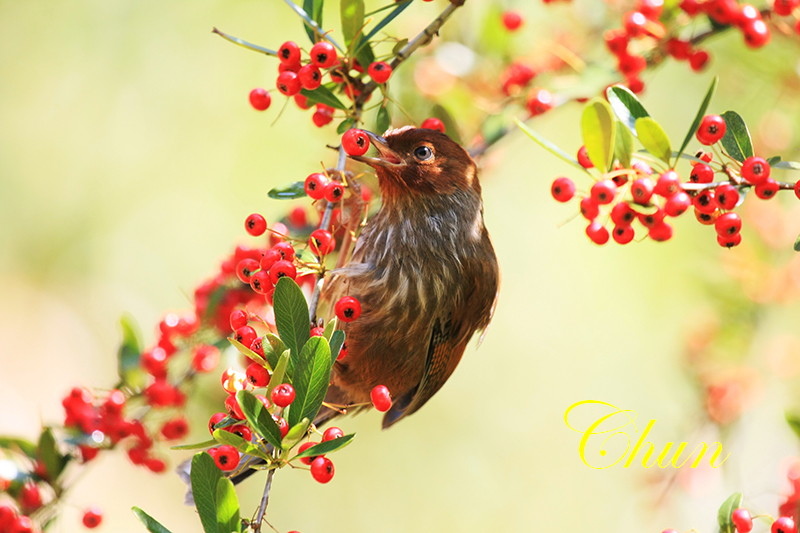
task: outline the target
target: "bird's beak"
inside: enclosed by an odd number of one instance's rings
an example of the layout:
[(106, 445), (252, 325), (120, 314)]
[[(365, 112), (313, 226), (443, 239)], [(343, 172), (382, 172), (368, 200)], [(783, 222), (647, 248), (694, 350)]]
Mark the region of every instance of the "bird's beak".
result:
[(364, 131), (370, 139), (371, 143), (378, 151), (378, 157), (358, 156), (349, 156), (350, 158), (367, 164), (373, 167), (396, 167), (406, 165), (401, 157), (389, 147), (386, 139), (369, 131)]

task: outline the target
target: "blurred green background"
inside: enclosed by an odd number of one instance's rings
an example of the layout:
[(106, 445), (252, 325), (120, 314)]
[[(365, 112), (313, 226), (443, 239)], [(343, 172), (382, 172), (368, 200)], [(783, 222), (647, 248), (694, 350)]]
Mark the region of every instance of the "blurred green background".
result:
[[(299, 21), (277, 0), (134, 2), (0, 0), (0, 406), (0, 433), (34, 436), (41, 424), (61, 421), (61, 397), (72, 385), (108, 386), (114, 382), (119, 315), (130, 312), (152, 342), (153, 327), (165, 312), (189, 308), (193, 287), (212, 272), (236, 242), (248, 243), (241, 228), (246, 214), (259, 211), (273, 221), (287, 206), (265, 196), (269, 188), (296, 180), (334, 159), (324, 145), (338, 141), (333, 128), (315, 129), (308, 115), (288, 107), (276, 121), (282, 97), (266, 113), (253, 112), (246, 100), (250, 88), (274, 84), (275, 61), (231, 45), (209, 33), (213, 26), (268, 47), (302, 37)], [(681, 352), (686, 327), (706, 311), (709, 295), (704, 282), (720, 274), (720, 255), (711, 231), (686, 218), (677, 222), (674, 241), (603, 247), (590, 246), (580, 221), (565, 223), (574, 211), (549, 199), (550, 180), (570, 169), (520, 135), (512, 135), (482, 162), (486, 218), (502, 267), (502, 289), (494, 320), (481, 347), (471, 346), (454, 377), (421, 412), (383, 433), (376, 413), (364, 414), (341, 423), (347, 432), (359, 432), (355, 443), (336, 455), (336, 479), (322, 487), (302, 472), (281, 472), (276, 478), (267, 518), (281, 531), (323, 532), (494, 531), (633, 532), (665, 529), (715, 531), (716, 508), (731, 491), (743, 489), (758, 508), (772, 512), (781, 493), (785, 461), (798, 451), (781, 417), (790, 397), (787, 388), (764, 383), (756, 404), (723, 443), (731, 455), (725, 470), (683, 469), (679, 474), (634, 468), (587, 469), (577, 454), (579, 436), (564, 425), (564, 411), (574, 402), (599, 399), (636, 412), (639, 425), (656, 418), (651, 440), (696, 443), (720, 438), (703, 428), (697, 393), (682, 369)], [(711, 45), (722, 84), (710, 111), (738, 110), (749, 120), (771, 120), (756, 139), (779, 152), (797, 145), (797, 103), (785, 97), (779, 77), (797, 81), (797, 46), (784, 39), (759, 52), (746, 51), (735, 35), (728, 35)], [(129, 509), (139, 505), (177, 532), (200, 530), (193, 509), (182, 505), (182, 485), (171, 472), (160, 477), (130, 466), (122, 454), (105, 454), (82, 475), (54, 532), (78, 531), (80, 508), (95, 503), (106, 511), (102, 531), (143, 531)], [(674, 139), (681, 139), (711, 78), (690, 73), (685, 65), (672, 64), (647, 75), (646, 104)], [(551, 7), (496, 2), (524, 9), (528, 22), (515, 45), (539, 48), (556, 22), (568, 36), (583, 12), (601, 3), (587, 1)], [(579, 146), (579, 107), (571, 105), (536, 120), (536, 129), (571, 152)], [(444, 6), (437, 1), (410, 8), (391, 33), (416, 32)], [(454, 23), (464, 33), (485, 16), (489, 2), (469, 2)], [(255, 509), (261, 482), (249, 481), (243, 492), (243, 510)], [(194, 437), (202, 438), (210, 407), (197, 410)]]

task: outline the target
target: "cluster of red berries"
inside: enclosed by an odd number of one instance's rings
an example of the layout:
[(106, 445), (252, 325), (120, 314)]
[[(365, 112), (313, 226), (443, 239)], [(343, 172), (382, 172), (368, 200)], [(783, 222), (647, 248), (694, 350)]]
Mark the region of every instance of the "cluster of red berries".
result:
[[(753, 518), (750, 512), (745, 508), (737, 508), (731, 512), (731, 522), (734, 526), (737, 533), (750, 533), (753, 528)], [(781, 516), (772, 522), (770, 533), (797, 533), (797, 528), (793, 519), (788, 516)]]
[[(597, 244), (604, 244), (611, 239), (620, 244), (627, 244), (633, 240), (636, 232), (633, 224), (638, 221), (647, 233), (648, 237), (656, 241), (666, 241), (672, 237), (673, 231), (667, 220), (681, 215), (691, 208), (700, 224), (715, 226), (718, 244), (724, 247), (732, 247), (740, 244), (742, 223), (738, 214), (732, 211), (741, 203), (744, 190), (752, 188), (757, 197), (764, 199), (772, 198), (778, 190), (787, 186), (770, 178), (771, 167), (765, 159), (755, 156), (748, 157), (742, 163), (732, 160), (725, 163), (714, 163), (712, 152), (700, 152), (687, 181), (682, 182), (678, 173), (672, 168), (657, 175), (647, 163), (635, 162), (628, 168), (618, 168), (604, 175), (593, 184), (589, 192), (580, 197), (580, 212), (589, 222), (586, 231), (588, 237)], [(702, 120), (695, 136), (704, 145), (713, 146), (725, 136), (726, 124), (723, 118), (717, 115), (707, 115)], [(574, 181), (566, 177), (559, 177), (552, 182), (551, 193), (558, 202), (567, 202), (577, 195)], [(583, 146), (577, 153), (577, 161), (586, 169), (594, 167)], [(605, 207), (612, 226), (611, 232), (600, 218)], [(713, 182), (716, 174), (724, 175), (725, 181)], [(793, 187), (800, 198), (800, 180)]]
[[(0, 533), (36, 533), (40, 531), (31, 515), (45, 505), (45, 497), (41, 488), (34, 481), (30, 480), (22, 484), (16, 492), (16, 501), (20, 508), (6, 504), (0, 505)], [(91, 507), (83, 511), (81, 522), (85, 528), (92, 529), (98, 527), (102, 522), (103, 516), (102, 511), (95, 507)], [(3, 492), (9, 490), (4, 488)]]
[[(366, 69), (353, 58), (340, 58), (334, 45), (327, 40), (321, 40), (313, 45), (305, 58), (299, 45), (293, 41), (287, 41), (276, 51), (279, 62), (275, 87), (281, 94), (294, 99), (296, 105), (302, 109), (310, 109), (308, 94), (301, 91), (313, 92), (321, 86), (327, 77), (332, 89), (340, 91), (351, 100), (355, 100), (361, 93), (367, 81), (365, 74), (376, 84), (385, 84), (392, 75), (392, 66), (384, 61), (376, 61), (368, 65)], [(263, 88), (257, 88), (250, 91), (249, 100), (253, 108), (262, 111), (270, 107), (272, 99), (269, 91)], [(322, 103), (316, 103), (312, 119), (316, 126), (321, 127), (331, 122), (333, 118), (334, 108)]]

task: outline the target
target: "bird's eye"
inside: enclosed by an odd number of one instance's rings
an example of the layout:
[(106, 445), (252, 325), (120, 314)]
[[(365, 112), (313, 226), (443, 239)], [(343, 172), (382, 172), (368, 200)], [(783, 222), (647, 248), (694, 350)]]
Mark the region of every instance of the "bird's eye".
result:
[(427, 160), (433, 157), (433, 151), (429, 146), (425, 145), (421, 145), (414, 149), (413, 154), (415, 158), (421, 161)]

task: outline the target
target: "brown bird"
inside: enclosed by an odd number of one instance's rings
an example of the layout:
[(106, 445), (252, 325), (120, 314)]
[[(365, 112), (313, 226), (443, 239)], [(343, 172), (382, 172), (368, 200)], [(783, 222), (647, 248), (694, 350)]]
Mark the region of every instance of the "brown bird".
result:
[[(358, 298), (363, 310), (358, 320), (343, 324), (348, 351), (346, 357), (335, 364), (326, 402), (343, 405), (369, 402), (371, 388), (384, 384), (392, 393), (393, 403), (383, 420), (384, 429), (415, 412), (439, 390), (457, 366), (468, 342), (476, 331), (483, 330), (490, 321), (498, 287), (498, 264), (484, 221), (481, 193), (476, 164), (465, 150), (445, 134), (434, 130), (407, 127), (387, 132), (383, 137), (366, 132), (378, 153), (376, 157), (350, 156), (375, 168), (381, 191), (383, 205), (362, 230), (348, 265), (335, 271), (327, 292), (331, 302), (346, 294)], [(317, 423), (336, 415), (335, 411), (322, 411)]]

